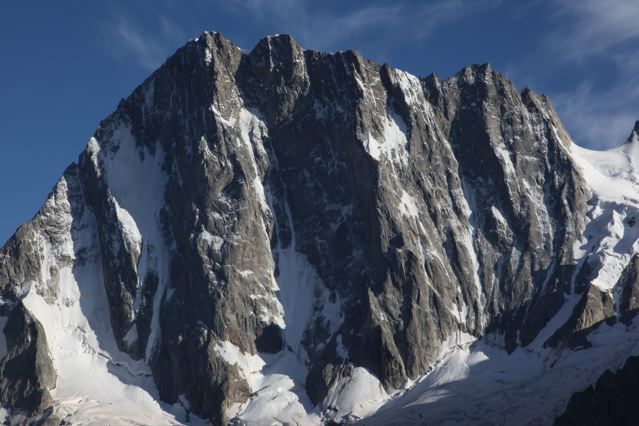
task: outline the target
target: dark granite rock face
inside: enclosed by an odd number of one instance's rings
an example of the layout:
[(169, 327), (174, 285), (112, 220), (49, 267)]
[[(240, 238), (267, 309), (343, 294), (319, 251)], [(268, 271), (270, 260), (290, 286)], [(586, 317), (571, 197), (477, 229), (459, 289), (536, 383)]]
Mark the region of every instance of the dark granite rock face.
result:
[(606, 323), (611, 326), (617, 322), (617, 316), (613, 299), (609, 293), (601, 290), (594, 285), (590, 285), (587, 291), (583, 293), (580, 299), (567, 322), (552, 335), (545, 344), (553, 347), (564, 345), (574, 348), (581, 348), (588, 347), (590, 344), (587, 338), (588, 334), (602, 324)]
[(626, 325), (631, 325), (633, 319), (636, 315), (639, 308), (639, 255), (634, 255), (627, 267), (625, 269), (619, 281), (619, 285), (621, 289), (620, 301), (621, 321)]
[[(305, 50), (287, 35), (266, 38), (247, 54), (219, 35), (206, 33), (177, 51), (100, 125), (84, 153), (52, 194), (52, 201), (4, 247), (0, 256), (0, 277), (8, 352), (1, 364), (0, 398), (6, 406), (39, 414), (52, 402), (46, 391), (56, 379), (38, 318), (23, 309), (20, 301), (36, 287), (43, 300), (56, 299), (56, 270), (96, 260), (107, 301), (108, 322), (117, 351), (150, 367), (160, 400), (218, 424), (229, 422), (241, 405), (258, 394), (245, 368), (228, 354), (294, 354), (307, 370), (296, 392), (320, 407), (336, 384), (354, 375), (355, 367), (364, 367), (389, 391), (428, 372), (451, 337), (463, 332), (501, 342), (509, 352), (531, 343), (564, 305), (567, 294), (582, 294), (583, 301), (553, 343), (569, 342), (572, 336), (616, 314), (611, 298), (588, 284), (592, 265), (577, 258), (573, 249), (585, 231), (590, 193), (569, 153), (570, 139), (546, 98), (527, 89), (521, 92), (488, 65), (471, 65), (444, 82), (433, 76), (421, 79), (390, 67), (373, 64), (354, 51), (329, 54)], [(629, 266), (622, 296), (622, 322), (631, 320), (637, 273)], [(63, 245), (67, 234), (73, 237), (72, 251), (61, 250), (43, 263), (43, 251)], [(63, 212), (55, 201), (57, 196), (70, 205)], [(80, 240), (82, 231), (91, 235), (91, 245)], [(33, 244), (44, 234), (47, 247)]]
[(573, 394), (564, 413), (555, 420), (555, 426), (590, 425), (636, 425), (639, 412), (636, 405), (637, 394), (639, 396), (639, 357), (631, 356), (626, 362), (621, 369), (615, 372), (608, 370), (600, 377), (597, 383), (580, 392)]
[(0, 373), (2, 378), (0, 382), (0, 398), (3, 406), (24, 413), (43, 413), (53, 402), (49, 390), (55, 387), (56, 381), (56, 374), (48, 354), (48, 348), (42, 325), (19, 303), (11, 312), (6, 322), (4, 333), (6, 337), (7, 347), (12, 349), (0, 362)]

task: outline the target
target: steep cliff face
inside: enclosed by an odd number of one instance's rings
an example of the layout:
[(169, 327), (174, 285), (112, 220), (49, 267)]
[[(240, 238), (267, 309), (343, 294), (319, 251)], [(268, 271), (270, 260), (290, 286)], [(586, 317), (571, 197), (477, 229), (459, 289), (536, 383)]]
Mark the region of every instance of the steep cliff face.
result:
[[(11, 418), (50, 418), (73, 422), (117, 416), (124, 421), (154, 424), (206, 420), (216, 423), (270, 421), (308, 423), (357, 420), (374, 412), (394, 394), (410, 398), (420, 386), (411, 386), (459, 350), (472, 352), (477, 338), (510, 360), (525, 350), (556, 363), (575, 354), (572, 349), (590, 345), (589, 335), (603, 323), (631, 326), (636, 306), (635, 204), (610, 193), (607, 185), (624, 181), (636, 196), (632, 172), (603, 175), (601, 157), (574, 146), (546, 97), (516, 87), (487, 65), (469, 66), (444, 82), (433, 76), (421, 79), (386, 65), (377, 66), (353, 51), (328, 54), (301, 49), (289, 36), (266, 37), (247, 54), (217, 33), (206, 33), (177, 51), (100, 125), (77, 163), (68, 168), (41, 211), (6, 244), (0, 255), (0, 282), (5, 342), (0, 365), (0, 400)], [(561, 400), (587, 382), (569, 377), (544, 413), (551, 417), (566, 404)], [(591, 367), (598, 375), (613, 359)], [(630, 139), (626, 153), (638, 143)]]

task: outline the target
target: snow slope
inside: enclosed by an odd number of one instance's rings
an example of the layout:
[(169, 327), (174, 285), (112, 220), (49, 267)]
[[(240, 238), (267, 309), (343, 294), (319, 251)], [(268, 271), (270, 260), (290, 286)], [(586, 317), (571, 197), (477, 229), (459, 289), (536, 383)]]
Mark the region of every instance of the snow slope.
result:
[[(82, 209), (80, 217), (72, 217), (68, 194), (69, 183), (63, 178), (57, 186), (54, 194), (47, 202), (49, 211), (56, 211), (56, 220), (62, 224), (55, 236), (64, 242), (53, 247), (43, 234), (38, 239), (40, 253), (44, 257), (43, 274), (37, 281), (31, 283), (30, 289), (24, 300), (25, 306), (43, 326), (57, 377), (56, 386), (51, 395), (56, 402), (56, 414), (74, 424), (177, 424), (177, 418), (168, 412), (170, 408), (159, 402), (150, 370), (143, 361), (135, 361), (117, 349), (109, 319), (108, 305), (104, 288), (99, 253), (99, 247), (93, 215), (89, 209)], [(57, 275), (49, 276), (46, 271), (57, 271)], [(73, 260), (78, 260), (73, 267)]]
[(572, 393), (596, 381), (605, 370), (620, 368), (629, 354), (636, 354), (639, 349), (636, 324), (629, 329), (619, 325), (612, 327), (604, 325), (591, 335), (593, 347), (583, 351), (568, 351), (555, 358), (556, 354), (550, 350), (534, 351), (521, 347), (510, 355), (502, 348), (485, 339), (456, 346), (438, 362), (432, 371), (420, 380), (409, 390), (386, 404), (374, 415), (361, 421), (362, 425), (388, 425), (431, 424), (446, 425), (479, 423), (489, 425), (528, 425), (551, 424), (556, 416), (562, 413)]
[(632, 139), (628, 143), (616, 148), (605, 151), (595, 151), (582, 148), (574, 144), (571, 145), (572, 156), (581, 170), (593, 192), (592, 206), (585, 235), (587, 241), (582, 248), (585, 252), (589, 251), (599, 259), (599, 267), (593, 283), (603, 290), (611, 290), (634, 254), (639, 252), (639, 227), (634, 225), (639, 215), (639, 141)]

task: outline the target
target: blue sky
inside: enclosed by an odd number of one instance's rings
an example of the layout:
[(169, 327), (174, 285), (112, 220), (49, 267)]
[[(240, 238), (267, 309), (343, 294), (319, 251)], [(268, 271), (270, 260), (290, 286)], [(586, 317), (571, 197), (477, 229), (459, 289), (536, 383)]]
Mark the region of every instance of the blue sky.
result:
[(36, 212), (67, 165), (76, 159), (99, 122), (156, 67), (182, 44), (206, 30), (219, 31), (242, 48), (251, 48), (264, 35), (288, 32), (305, 48), (329, 51), (357, 49), (368, 58), (380, 63), (384, 61), (422, 77), (433, 72), (444, 78), (470, 63), (490, 63), (521, 87), (527, 86), (549, 95), (576, 142), (582, 145), (601, 149), (622, 143), (639, 115), (639, 8), (636, 0), (380, 0), (376, 1), (342, 0), (148, 0), (68, 0), (63, 2), (6, 0), (0, 7), (0, 190), (2, 205), (0, 212), (0, 244)]

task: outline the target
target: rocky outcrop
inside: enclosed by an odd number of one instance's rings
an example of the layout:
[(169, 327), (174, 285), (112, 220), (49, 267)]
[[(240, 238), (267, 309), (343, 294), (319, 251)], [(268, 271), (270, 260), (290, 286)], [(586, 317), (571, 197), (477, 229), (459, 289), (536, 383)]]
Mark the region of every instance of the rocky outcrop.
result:
[(602, 324), (605, 323), (612, 325), (617, 322), (617, 315), (615, 311), (614, 301), (609, 293), (601, 290), (592, 284), (583, 294), (575, 307), (569, 320), (560, 328), (555, 333), (545, 344), (554, 347), (561, 345), (565, 345), (575, 348), (581, 348), (589, 346), (590, 344), (587, 338), (588, 334)]
[(620, 289), (620, 304), (621, 320), (624, 324), (629, 326), (639, 310), (639, 255), (634, 255), (632, 259), (624, 271), (621, 277), (618, 285)]
[(4, 407), (9, 407), (17, 414), (25, 414), (33, 416), (43, 415), (53, 402), (49, 390), (55, 387), (56, 381), (56, 373), (52, 365), (45, 335), (41, 324), (20, 303), (11, 312), (6, 322), (4, 330), (6, 338), (6, 346), (11, 349), (3, 358), (0, 364), (0, 400)]

